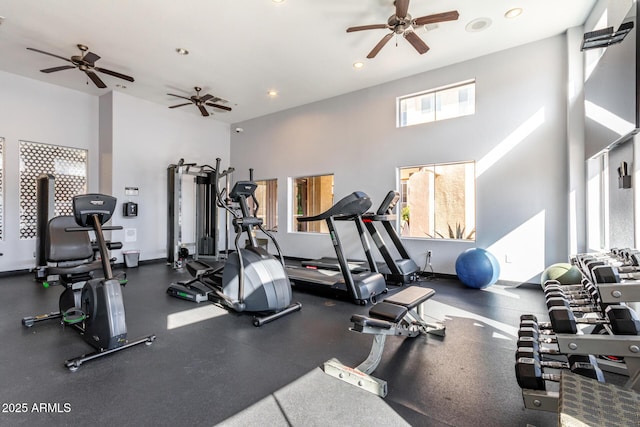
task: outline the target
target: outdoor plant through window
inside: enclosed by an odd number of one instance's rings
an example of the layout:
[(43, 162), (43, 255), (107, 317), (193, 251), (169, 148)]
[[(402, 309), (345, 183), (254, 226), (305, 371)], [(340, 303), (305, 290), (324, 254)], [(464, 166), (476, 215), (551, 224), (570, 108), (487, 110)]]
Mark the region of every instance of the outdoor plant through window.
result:
[(331, 173), (330, 175), (311, 176), (292, 178), (292, 199), (293, 215), (292, 230), (299, 232), (315, 232), (328, 233), (328, 229), (325, 221), (303, 222), (297, 221), (297, 217), (318, 215), (328, 209), (333, 205), (333, 189), (334, 177)]
[(401, 188), (400, 215), (400, 228), (402, 237), (438, 239), (475, 240), (475, 162), (460, 162), (462, 163), (436, 164), (399, 168)]

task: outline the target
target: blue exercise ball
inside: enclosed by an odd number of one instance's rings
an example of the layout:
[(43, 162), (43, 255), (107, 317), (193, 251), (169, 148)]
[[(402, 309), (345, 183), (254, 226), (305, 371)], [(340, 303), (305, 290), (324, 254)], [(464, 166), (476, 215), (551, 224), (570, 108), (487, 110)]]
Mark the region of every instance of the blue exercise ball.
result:
[(469, 287), (479, 289), (485, 288), (495, 283), (498, 279), (500, 272), (500, 267), (498, 262), (494, 255), (484, 249), (478, 248), (471, 248), (466, 250), (458, 256), (455, 266), (456, 273), (460, 281)]

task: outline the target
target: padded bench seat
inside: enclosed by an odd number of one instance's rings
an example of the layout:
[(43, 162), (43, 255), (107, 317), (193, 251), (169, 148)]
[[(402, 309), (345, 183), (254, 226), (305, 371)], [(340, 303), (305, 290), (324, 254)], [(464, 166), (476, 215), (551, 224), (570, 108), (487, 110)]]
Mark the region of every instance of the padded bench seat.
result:
[(367, 316), (361, 315), (352, 315), (351, 320), (354, 326), (354, 330), (362, 332), (364, 327), (371, 327), (383, 329), (390, 329), (407, 315), (409, 311), (414, 309), (435, 294), (434, 289), (413, 286), (404, 289), (396, 294), (371, 307)]
[(393, 304), (386, 302), (381, 302), (371, 307), (369, 311), (369, 316), (373, 318), (380, 319), (388, 321), (395, 323), (401, 320), (408, 312), (408, 308), (404, 306), (400, 305)]
[(435, 290), (429, 288), (425, 288), (417, 286), (411, 286), (394, 295), (385, 299), (384, 302), (405, 307), (410, 310), (418, 306), (425, 301), (430, 298), (435, 294)]

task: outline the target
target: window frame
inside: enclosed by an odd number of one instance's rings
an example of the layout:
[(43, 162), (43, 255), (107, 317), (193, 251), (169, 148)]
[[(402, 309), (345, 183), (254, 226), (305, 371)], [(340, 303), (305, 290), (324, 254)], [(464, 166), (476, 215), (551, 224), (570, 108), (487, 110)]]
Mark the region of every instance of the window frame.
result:
[[(477, 241), (477, 180), (476, 173), (477, 163), (474, 159), (467, 161), (461, 161), (421, 164), (409, 166), (401, 166), (397, 167), (397, 180), (400, 191), (400, 198), (397, 209), (396, 227), (402, 239), (409, 239), (439, 241), (460, 242), (471, 243)], [(433, 236), (426, 234), (425, 236), (405, 235), (403, 232), (403, 218), (406, 216), (402, 213), (408, 202), (408, 179), (402, 179), (402, 170), (412, 169), (433, 168), (435, 174), (435, 168), (455, 165), (466, 165), (472, 169), (467, 175), (472, 179), (466, 178), (464, 184), (465, 201), (470, 193), (473, 197), (472, 207), (467, 205), (464, 210), (465, 226), (462, 230), (464, 236), (469, 236), (470, 238), (464, 237), (460, 238), (456, 237), (443, 237)], [(441, 234), (436, 231), (435, 221), (436, 211), (427, 213), (434, 225), (434, 234)], [(467, 219), (469, 214), (473, 214), (473, 227), (471, 231), (466, 230), (468, 223)], [(436, 181), (432, 180), (429, 184), (432, 191)], [(436, 205), (435, 198), (436, 193), (434, 189), (433, 194), (434, 206)], [(458, 233), (458, 229), (453, 229), (453, 233)], [(448, 227), (452, 225), (447, 222)]]
[[(262, 179), (253, 181), (258, 185), (256, 192), (257, 194), (260, 189), (264, 187), (264, 201), (259, 201), (260, 205), (258, 211), (258, 217), (263, 219), (264, 228), (268, 231), (273, 232), (278, 232), (278, 222), (279, 218), (278, 213), (278, 182), (277, 178), (270, 178), (268, 179)], [(253, 215), (255, 215), (255, 207), (252, 199), (251, 201), (250, 208)], [(271, 190), (269, 188), (269, 183), (274, 183), (275, 188)], [(256, 199), (259, 199), (258, 195), (256, 194)], [(271, 206), (272, 202), (275, 206)]]
[[(317, 222), (303, 223), (307, 225), (307, 230), (298, 230), (299, 224), (297, 218), (301, 216), (309, 216), (318, 214), (332, 206), (335, 200), (335, 195), (334, 191), (335, 185), (335, 173), (318, 173), (320, 174), (308, 175), (302, 175), (289, 178), (289, 201), (287, 218), (288, 216), (288, 233), (295, 233), (327, 234), (329, 231), (325, 222)], [(331, 200), (328, 206), (324, 210), (321, 205), (319, 212), (309, 212), (301, 214), (297, 214), (295, 210), (298, 205), (296, 197), (296, 185), (298, 179), (321, 178), (324, 177), (331, 177), (331, 186), (330, 190), (331, 196)], [(309, 227), (313, 227), (318, 230), (309, 230)], [(322, 198), (322, 193), (319, 197)]]
[[(473, 115), (475, 115), (476, 109), (476, 95), (475, 97), (476, 81), (474, 78), (431, 89), (400, 96), (396, 98), (396, 128), (402, 128), (445, 120)], [(472, 111), (464, 113), (452, 115), (448, 114), (438, 119), (438, 95), (450, 90), (473, 85), (473, 107)], [(433, 120), (418, 121), (409, 123), (406, 117), (403, 121), (403, 102), (414, 99), (433, 95), (431, 103), (433, 110)]]

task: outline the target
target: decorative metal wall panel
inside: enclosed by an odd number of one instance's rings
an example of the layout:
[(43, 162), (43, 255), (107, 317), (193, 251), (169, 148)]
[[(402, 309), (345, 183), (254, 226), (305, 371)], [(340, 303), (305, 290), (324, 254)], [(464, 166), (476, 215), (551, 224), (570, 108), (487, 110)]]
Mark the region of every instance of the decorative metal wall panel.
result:
[(87, 164), (88, 150), (24, 141), (20, 141), (19, 146), (20, 154), (20, 239), (36, 238), (37, 205), (36, 200), (36, 178), (41, 174), (45, 173), (52, 174), (55, 178), (55, 215), (73, 215), (72, 200), (73, 196), (86, 193), (87, 185)]

